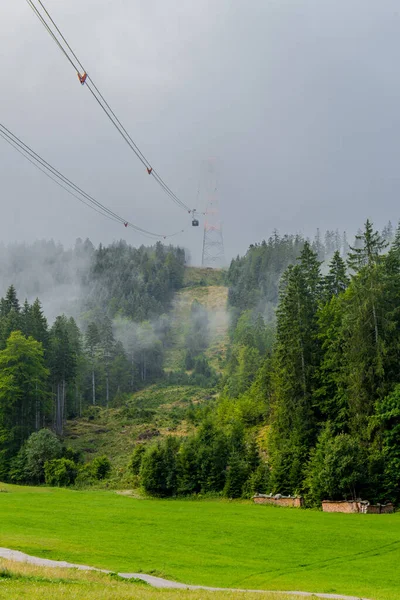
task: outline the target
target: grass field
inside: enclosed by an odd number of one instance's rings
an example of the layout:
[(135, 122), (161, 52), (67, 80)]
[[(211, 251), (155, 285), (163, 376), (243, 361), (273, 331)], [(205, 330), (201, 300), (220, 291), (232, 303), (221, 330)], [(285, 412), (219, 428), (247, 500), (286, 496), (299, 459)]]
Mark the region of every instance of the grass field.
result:
[(45, 488), (28, 488), (0, 485), (7, 493), (0, 493), (0, 546), (17, 549), (32, 555), (90, 565), (120, 572), (146, 572), (187, 583), (223, 587), (281, 590), (300, 590), (357, 595), (378, 600), (400, 600), (400, 515), (345, 515), (254, 505), (248, 502), (173, 500), (138, 500), (108, 492), (84, 492)]
[(90, 572), (80, 572), (76, 570), (45, 568), (11, 562), (0, 559), (0, 597), (5, 599), (26, 598), (30, 600), (51, 600), (55, 599), (78, 600), (145, 600), (301, 600), (296, 596), (269, 594), (247, 594), (227, 592), (217, 592), (174, 590), (157, 590), (149, 586), (120, 579), (112, 575)]

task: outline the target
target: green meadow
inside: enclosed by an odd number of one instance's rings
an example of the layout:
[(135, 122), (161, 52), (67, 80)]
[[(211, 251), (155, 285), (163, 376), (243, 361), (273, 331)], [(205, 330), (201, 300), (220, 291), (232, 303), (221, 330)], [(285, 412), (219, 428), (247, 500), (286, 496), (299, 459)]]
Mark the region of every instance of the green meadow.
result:
[(74, 491), (62, 489), (17, 487), (2, 484), (0, 496), (0, 546), (19, 550), (35, 556), (85, 564), (120, 572), (145, 572), (190, 584), (224, 587), (275, 590), (291, 590), (345, 594), (380, 600), (400, 600), (400, 515), (357, 515), (325, 514), (321, 512), (254, 505), (250, 502), (210, 500), (175, 500), (137, 499), (105, 491)]

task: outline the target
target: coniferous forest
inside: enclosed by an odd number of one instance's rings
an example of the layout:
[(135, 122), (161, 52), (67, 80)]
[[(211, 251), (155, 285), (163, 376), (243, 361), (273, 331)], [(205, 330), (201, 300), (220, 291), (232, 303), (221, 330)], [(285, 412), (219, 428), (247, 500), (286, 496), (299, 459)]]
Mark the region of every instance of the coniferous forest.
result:
[[(77, 478), (81, 459), (62, 443), (66, 420), (79, 417), (92, 406), (122, 407), (131, 393), (157, 380), (168, 386), (177, 381), (191, 389), (194, 380), (210, 390), (209, 401), (190, 406), (183, 419), (191, 425), (186, 436), (170, 434), (136, 444), (128, 467), (134, 481), (150, 494), (164, 496), (211, 493), (234, 497), (249, 497), (255, 493), (304, 494), (308, 505), (319, 505), (322, 499), (365, 498), (373, 502), (400, 501), (400, 228), (394, 233), (390, 225), (379, 233), (368, 219), (352, 245), (338, 232), (317, 233), (313, 241), (296, 236), (274, 234), (267, 241), (251, 246), (245, 256), (233, 259), (225, 277), (228, 288), (229, 343), (224, 363), (218, 373), (210, 367), (204, 353), (209, 341), (207, 316), (200, 303), (192, 304), (189, 323), (185, 325), (186, 354), (181, 372), (166, 373), (163, 357), (170, 342), (172, 325), (168, 317), (176, 292), (184, 285), (185, 251), (160, 245), (135, 250), (124, 243), (95, 249), (87, 242), (88, 266), (81, 272), (83, 301), (79, 318), (60, 315), (48, 323), (39, 300), (21, 302), (12, 284), (0, 304), (0, 480), (70, 484)], [(90, 467), (101, 480), (113, 466), (100, 456)]]

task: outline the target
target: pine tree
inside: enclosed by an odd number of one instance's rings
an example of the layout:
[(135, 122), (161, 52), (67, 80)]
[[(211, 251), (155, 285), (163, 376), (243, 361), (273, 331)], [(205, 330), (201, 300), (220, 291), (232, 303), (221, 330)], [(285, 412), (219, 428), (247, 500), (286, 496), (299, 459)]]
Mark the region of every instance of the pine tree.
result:
[(280, 302), (277, 314), (277, 338), (274, 359), (274, 401), (272, 409), (270, 448), (272, 467), (272, 485), (280, 491), (293, 493), (301, 483), (307, 452), (315, 437), (315, 417), (313, 409), (312, 395), (320, 357), (317, 322), (317, 312), (322, 290), (322, 280), (317, 256), (306, 241), (299, 259), (299, 264), (288, 269), (283, 279)]
[(17, 313), (19, 313), (20, 309), (20, 305), (17, 296), (16, 291), (13, 285), (11, 285), (8, 289), (6, 294), (5, 301), (5, 306), (6, 314), (7, 314), (12, 310), (13, 310)]
[(49, 340), (48, 323), (46, 318), (43, 312), (42, 305), (37, 297), (30, 309), (30, 324), (31, 330), (30, 334), (33, 338), (42, 343), (45, 351), (45, 355), (48, 348)]
[(21, 331), (27, 336), (32, 335), (31, 311), (31, 307), (26, 298), (21, 310), (21, 316), (20, 320), (21, 326)]
[(359, 435), (367, 435), (368, 420), (372, 414), (376, 400), (385, 396), (391, 389), (399, 374), (399, 347), (396, 337), (392, 334), (399, 328), (399, 315), (398, 296), (400, 289), (400, 276), (394, 260), (396, 250), (387, 256), (381, 254), (388, 245), (373, 228), (372, 222), (366, 221), (364, 232), (357, 236), (358, 246), (351, 249), (348, 262), (354, 273), (351, 278), (351, 283), (342, 298), (341, 308), (343, 312), (340, 336), (341, 356), (336, 358), (341, 365), (339, 373), (339, 386), (349, 408), (349, 416), (350, 430)]
[(373, 224), (368, 218), (364, 227), (364, 231), (357, 234), (355, 238), (356, 242), (354, 247), (350, 247), (350, 251), (348, 255), (348, 264), (351, 269), (357, 273), (365, 266), (372, 267), (376, 265), (381, 259), (383, 250), (388, 247), (388, 243), (380, 236), (379, 232), (373, 230)]
[(328, 274), (325, 278), (325, 295), (328, 300), (334, 295), (337, 296), (346, 289), (349, 283), (349, 278), (347, 275), (345, 261), (341, 257), (339, 251), (335, 251), (335, 252), (329, 265), (330, 269)]

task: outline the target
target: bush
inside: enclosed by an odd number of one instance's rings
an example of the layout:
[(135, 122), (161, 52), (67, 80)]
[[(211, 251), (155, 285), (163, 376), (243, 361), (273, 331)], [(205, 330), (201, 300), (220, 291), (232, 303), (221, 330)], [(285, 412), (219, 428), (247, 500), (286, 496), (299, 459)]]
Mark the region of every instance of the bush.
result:
[(143, 457), (147, 447), (143, 444), (137, 444), (135, 447), (130, 460), (128, 468), (135, 475), (139, 475)]
[(62, 445), (56, 435), (46, 428), (32, 434), (28, 439), (25, 446), (25, 480), (40, 483), (44, 482), (45, 478), (44, 466), (47, 461), (59, 458), (62, 454)]
[(83, 454), (81, 451), (73, 449), (72, 447), (67, 447), (63, 449), (62, 458), (66, 458), (72, 461), (77, 464), (83, 462)]
[(319, 437), (316, 446), (312, 451), (305, 482), (308, 493), (308, 500), (315, 504), (319, 504), (323, 499), (338, 500), (350, 498), (354, 500), (360, 496), (361, 489), (368, 482), (368, 461), (365, 451), (358, 440), (347, 434), (334, 435), (332, 426), (328, 423)]
[(88, 421), (92, 421), (98, 419), (100, 415), (101, 411), (101, 409), (99, 406), (95, 406), (91, 405), (93, 406), (89, 406), (83, 411), (82, 416), (86, 418), (87, 418)]
[(94, 478), (98, 480), (102, 480), (106, 478), (110, 473), (112, 465), (110, 461), (107, 456), (101, 456), (96, 458), (90, 463), (92, 473)]
[(78, 466), (72, 461), (65, 458), (60, 458), (47, 461), (44, 466), (45, 478), (46, 485), (57, 486), (68, 486), (74, 484), (78, 473)]
[(75, 486), (80, 487), (87, 487), (92, 485), (96, 483), (96, 479), (95, 478), (91, 466), (91, 462), (81, 466), (79, 469), (77, 476), (75, 480)]

